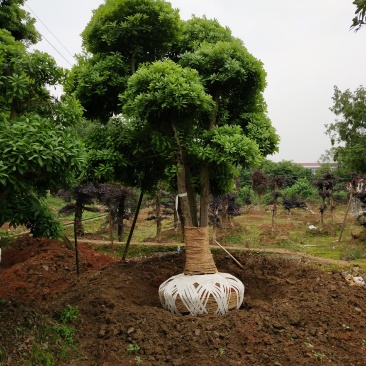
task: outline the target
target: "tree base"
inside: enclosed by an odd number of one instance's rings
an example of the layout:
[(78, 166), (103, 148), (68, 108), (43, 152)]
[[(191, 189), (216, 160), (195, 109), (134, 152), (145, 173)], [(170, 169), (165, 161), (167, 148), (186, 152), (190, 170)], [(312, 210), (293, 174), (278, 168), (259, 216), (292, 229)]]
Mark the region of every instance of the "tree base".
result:
[(242, 304), (244, 297), (244, 285), (240, 280), (230, 274), (217, 272), (213, 274), (195, 275), (186, 275), (183, 273), (172, 277), (160, 285), (159, 290), (159, 295), (163, 308), (177, 315), (184, 315), (188, 314), (194, 316), (212, 314), (222, 315), (233, 309), (238, 309)]

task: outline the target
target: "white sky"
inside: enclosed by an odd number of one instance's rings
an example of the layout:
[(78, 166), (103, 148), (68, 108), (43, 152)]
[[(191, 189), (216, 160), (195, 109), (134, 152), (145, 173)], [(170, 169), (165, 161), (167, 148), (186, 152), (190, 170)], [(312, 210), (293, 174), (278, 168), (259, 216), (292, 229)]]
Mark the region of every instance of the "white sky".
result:
[[(330, 146), (329, 138), (325, 134), (325, 125), (335, 121), (335, 116), (329, 109), (332, 105), (333, 88), (335, 84), (343, 91), (347, 89), (354, 90), (361, 85), (366, 86), (366, 26), (356, 33), (349, 30), (355, 10), (352, 0), (310, 0), (304, 1), (282, 0), (171, 0), (172, 7), (180, 9), (181, 18), (188, 19), (193, 14), (197, 16), (205, 15), (210, 19), (215, 18), (224, 26), (228, 26), (232, 31), (233, 35), (243, 40), (249, 52), (262, 61), (267, 74), (267, 87), (265, 94), (269, 116), (281, 139), (279, 153), (268, 158), (275, 161), (290, 160), (297, 162), (315, 162)], [(51, 54), (61, 66), (69, 68), (74, 61), (71, 56), (81, 51), (81, 33), (90, 19), (94, 8), (105, 2), (102, 0), (28, 0), (25, 7), (37, 20), (37, 29), (64, 56), (62, 57), (44, 40), (35, 47)], [(55, 35), (62, 45), (53, 36)]]

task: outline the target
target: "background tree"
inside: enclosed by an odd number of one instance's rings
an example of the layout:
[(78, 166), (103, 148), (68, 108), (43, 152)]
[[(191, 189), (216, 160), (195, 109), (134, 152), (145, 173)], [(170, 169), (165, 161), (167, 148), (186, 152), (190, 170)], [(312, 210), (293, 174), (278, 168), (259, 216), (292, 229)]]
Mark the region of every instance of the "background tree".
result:
[(117, 237), (119, 242), (123, 241), (124, 229), (124, 219), (130, 219), (134, 209), (132, 203), (132, 199), (136, 198), (136, 194), (130, 189), (124, 187), (119, 184), (115, 183), (108, 183), (106, 184), (98, 184), (98, 194), (99, 202), (107, 207), (109, 211), (110, 219), (112, 226), (117, 226)]
[[(81, 171), (84, 158), (84, 147), (69, 131), (68, 127), (81, 117), (81, 111), (73, 97), (68, 99), (75, 108), (67, 108), (64, 103), (55, 103), (46, 86), (54, 85), (62, 79), (63, 71), (49, 55), (38, 51), (28, 52), (26, 46), (38, 39), (33, 26), (34, 21), (18, 6), (24, 1), (1, 1), (0, 15), (4, 21), (0, 30), (0, 147), (1, 154), (0, 167), (0, 224), (7, 220), (14, 226), (22, 224), (27, 225), (34, 236), (59, 236), (60, 228), (55, 218), (45, 206), (42, 200), (49, 190), (56, 191), (64, 185), (69, 185)], [(19, 29), (18, 33), (14, 27), (15, 23)]]
[(25, 0), (0, 0), (0, 21), (1, 29), (5, 29), (9, 31), (11, 35), (16, 41), (20, 41), (27, 45), (34, 44), (38, 42), (41, 38), (35, 27), (35, 19), (31, 17), (29, 13), (25, 11), (22, 7), (24, 6)]
[(261, 206), (262, 196), (266, 193), (269, 186), (269, 181), (268, 176), (259, 170), (257, 170), (253, 172), (252, 177), (252, 186), (251, 184), (252, 189), (257, 195), (257, 204), (258, 210), (261, 210)]
[(343, 92), (335, 86), (333, 98), (334, 105), (330, 109), (339, 119), (335, 122), (326, 126), (328, 134), (335, 149), (334, 159), (341, 164), (342, 168), (349, 172), (353, 172), (362, 173), (366, 172), (366, 89), (361, 86), (353, 92), (347, 89)]
[(332, 223), (334, 224), (335, 207), (333, 193), (336, 177), (330, 173), (326, 173), (321, 179), (314, 181), (314, 185), (317, 187), (318, 193), (321, 198), (321, 205), (319, 209), (321, 215), (320, 224), (322, 228), (324, 224), (324, 213), (327, 207), (326, 202), (327, 198), (329, 203), (331, 211), (332, 219)]
[(356, 15), (352, 20), (351, 30), (352, 29), (354, 29), (356, 33), (360, 28), (366, 24), (366, 0), (354, 0), (353, 3), (356, 7), (355, 15)]

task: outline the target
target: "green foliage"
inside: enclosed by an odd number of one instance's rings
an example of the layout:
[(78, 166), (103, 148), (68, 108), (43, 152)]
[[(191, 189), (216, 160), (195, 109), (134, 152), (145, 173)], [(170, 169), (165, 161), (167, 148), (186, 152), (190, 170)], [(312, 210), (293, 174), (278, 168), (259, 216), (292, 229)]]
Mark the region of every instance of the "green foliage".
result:
[(200, 145), (198, 141), (192, 141), (191, 146), (188, 147), (191, 154), (202, 160), (207, 160), (211, 162), (221, 163), (226, 162), (233, 164), (247, 164), (253, 166), (259, 165), (261, 161), (260, 149), (254, 140), (249, 139), (243, 132), (240, 126), (233, 126), (225, 125), (220, 127), (216, 126), (211, 130), (203, 132), (203, 137), (207, 142), (205, 146)]
[(55, 215), (46, 204), (43, 199), (37, 197), (31, 192), (20, 192), (12, 191), (1, 204), (0, 209), (0, 222), (9, 222), (10, 225), (16, 227), (20, 225), (26, 226), (34, 237), (39, 237), (60, 238), (62, 234), (62, 228), (61, 224)]
[(5, 231), (0, 230), (0, 249), (5, 246), (6, 247), (10, 247), (11, 242), (15, 241), (14, 240), (14, 237), (11, 232)]
[(127, 348), (127, 351), (129, 355), (131, 355), (140, 350), (140, 346), (139, 348), (138, 344), (129, 344)]
[(89, 119), (99, 119), (105, 122), (111, 117), (121, 112), (121, 106), (119, 102), (118, 95), (125, 90), (128, 78), (130, 75), (130, 65), (125, 62), (121, 53), (117, 52), (102, 55), (98, 54), (90, 56), (86, 55), (78, 58), (78, 64), (74, 66), (68, 74), (65, 81), (64, 90), (67, 94), (71, 94), (77, 98), (83, 106), (85, 117)]
[(177, 9), (173, 9), (170, 3), (162, 0), (108, 0), (95, 11), (92, 18), (82, 33), (83, 40), (83, 44), (88, 52), (95, 54), (99, 53), (120, 52), (127, 63), (136, 65), (148, 61), (154, 61), (161, 58), (168, 52), (171, 45), (176, 38), (180, 29), (180, 24), (179, 13)]
[(366, 110), (366, 89), (361, 86), (352, 92), (348, 89), (343, 92), (335, 86), (333, 98), (334, 105), (330, 109), (338, 117), (337, 121), (327, 126), (327, 132), (335, 149), (334, 159), (342, 164), (343, 168), (350, 172), (366, 173), (366, 122), (365, 118)]
[(58, 319), (61, 323), (65, 324), (68, 323), (72, 323), (76, 321), (79, 317), (80, 315), (78, 307), (76, 305), (75, 307), (69, 304), (65, 310), (59, 315)]
[(224, 42), (233, 40), (230, 28), (221, 26), (217, 20), (213, 20), (207, 19), (204, 15), (201, 19), (193, 15), (191, 19), (183, 22), (182, 27), (182, 32), (179, 38), (178, 43), (173, 46), (173, 50), (175, 50), (179, 54), (183, 54), (188, 51), (191, 52), (198, 48), (202, 43), (207, 42), (213, 44), (221, 41)]
[(80, 172), (84, 159), (84, 151), (83, 146), (80, 141), (70, 134), (61, 125), (55, 125), (53, 121), (36, 116), (27, 117), (23, 117), (14, 122), (10, 122), (4, 119), (0, 121), (1, 130), (0, 141), (0, 150), (2, 153), (0, 163), (0, 192), (8, 188), (18, 191), (22, 189), (28, 191), (33, 187), (38, 191), (49, 189), (51, 190), (56, 189), (61, 186), (71, 184), (75, 175)]
[(355, 15), (356, 15), (352, 20), (351, 30), (352, 29), (354, 29), (356, 33), (360, 28), (366, 24), (366, 0), (354, 0), (352, 4), (356, 5)]
[(10, 122), (5, 119), (0, 120), (1, 131), (0, 138), (0, 150), (2, 154), (0, 162), (0, 223), (8, 221), (15, 226), (22, 224), (28, 226), (34, 236), (51, 237), (59, 237), (61, 233), (61, 227), (54, 215), (44, 204), (41, 198), (46, 196), (48, 190), (56, 190), (63, 186), (72, 184), (81, 171), (84, 161), (84, 149), (82, 144), (64, 128), (53, 121), (36, 116), (20, 117), (17, 121)]
[(283, 177), (285, 181), (285, 186), (290, 186), (294, 183), (301, 178), (305, 178), (309, 180), (313, 177), (311, 171), (305, 168), (298, 164), (296, 164), (291, 161), (285, 161), (285, 160), (278, 162), (274, 162), (269, 160), (265, 160), (260, 168), (265, 174), (272, 178), (278, 176)]
[(124, 105), (123, 109), (127, 116), (138, 118), (149, 123), (158, 131), (166, 135), (171, 133), (171, 125), (173, 121), (178, 128), (184, 130), (188, 133), (202, 112), (209, 112), (213, 107), (212, 98), (206, 93), (200, 81), (200, 78), (197, 72), (188, 68), (184, 68), (167, 59), (166, 61), (158, 61), (150, 65), (144, 65), (128, 80), (128, 87), (122, 98)]
[(285, 196), (289, 198), (308, 199), (314, 199), (318, 197), (318, 195), (316, 189), (310, 183), (306, 178), (301, 178), (297, 180), (297, 182), (290, 187), (281, 190), (281, 193)]
[(23, 44), (13, 38), (7, 30), (0, 29), (0, 105), (3, 115), (6, 111), (12, 120), (25, 113), (37, 113), (49, 117), (54, 115), (53, 105), (49, 91), (46, 86), (55, 85), (61, 81), (64, 73), (62, 69), (57, 66), (55, 60), (47, 54), (36, 50), (32, 52), (28, 52)]
[(36, 366), (40, 365), (45, 366), (54, 366), (55, 364), (55, 360), (53, 355), (50, 350), (45, 349), (41, 348), (38, 344), (34, 343), (32, 346), (32, 352), (29, 359), (28, 364), (28, 366)]
[(74, 345), (74, 330), (72, 327), (62, 324), (64, 325), (56, 325), (55, 324), (54, 329), (59, 336), (69, 345), (71, 346)]
[[(105, 122), (112, 113), (119, 113), (121, 109), (128, 121), (113, 118), (104, 131), (100, 126), (98, 138), (103, 142), (91, 143), (92, 149), (89, 173), (104, 179), (125, 181), (131, 178), (144, 189), (155, 184), (157, 175), (170, 181), (173, 172), (181, 177), (182, 165), (190, 178), (177, 186), (190, 192), (222, 193), (233, 186), (233, 177), (238, 165), (258, 165), (263, 157), (276, 151), (278, 143), (278, 137), (266, 114), (266, 106), (263, 96), (266, 75), (261, 62), (253, 57), (244, 46), (242, 41), (232, 37), (230, 29), (223, 27), (215, 20), (200, 19), (195, 17), (185, 23), (181, 21), (177, 10), (173, 10), (170, 4), (161, 0), (108, 0), (97, 9), (82, 35), (85, 49), (93, 55), (81, 57), (77, 66), (70, 73), (66, 87), (69, 94), (73, 92), (93, 119), (97, 117)], [(114, 74), (110, 72), (119, 59), (118, 70)], [(115, 98), (118, 90), (121, 94), (119, 106)], [(119, 80), (113, 85), (116, 73)]]
[(22, 7), (24, 6), (25, 0), (9, 0), (5, 1), (0, 1), (0, 19), (1, 29), (4, 29), (10, 32), (10, 33), (17, 41), (21, 41), (27, 44), (33, 44), (37, 43), (40, 39), (40, 34), (36, 30), (34, 25), (35, 23), (35, 19), (31, 17), (29, 13), (25, 11)]

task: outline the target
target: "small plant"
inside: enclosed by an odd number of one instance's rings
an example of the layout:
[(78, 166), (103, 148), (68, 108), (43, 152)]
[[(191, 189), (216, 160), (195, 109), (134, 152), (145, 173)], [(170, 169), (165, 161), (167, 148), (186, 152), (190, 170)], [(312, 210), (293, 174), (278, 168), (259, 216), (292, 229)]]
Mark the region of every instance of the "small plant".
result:
[(342, 329), (345, 331), (351, 330), (350, 326), (349, 326), (346, 324), (342, 324)]
[(59, 317), (59, 321), (64, 324), (71, 323), (75, 322), (78, 318), (80, 314), (79, 315), (79, 310), (77, 306), (74, 307), (70, 305), (67, 305), (67, 309), (66, 309), (61, 313)]
[(57, 334), (59, 334), (65, 341), (68, 345), (74, 345), (74, 329), (66, 325), (55, 325), (54, 328)]
[(323, 361), (323, 360), (325, 356), (325, 355), (319, 352), (314, 352), (313, 354), (318, 361)]
[(221, 357), (225, 354), (225, 349), (223, 348), (219, 348), (218, 350), (220, 358)]
[(129, 346), (127, 348), (128, 354), (131, 355), (138, 351), (139, 349), (140, 351), (140, 347), (136, 344), (129, 344)]
[(2, 246), (3, 247), (10, 247), (10, 244), (15, 241), (14, 236), (11, 232), (0, 230), (0, 250)]
[(314, 345), (308, 342), (304, 342), (304, 346), (306, 346), (308, 348), (314, 348)]
[(139, 365), (143, 362), (139, 356), (136, 356), (135, 359), (137, 365)]
[(54, 358), (51, 352), (45, 349), (43, 349), (36, 344), (33, 344), (32, 348), (32, 352), (28, 365), (31, 366), (43, 365), (46, 366), (54, 366), (55, 364)]

